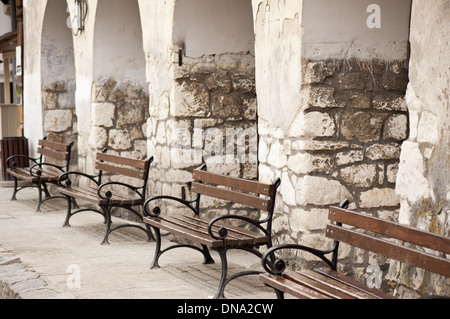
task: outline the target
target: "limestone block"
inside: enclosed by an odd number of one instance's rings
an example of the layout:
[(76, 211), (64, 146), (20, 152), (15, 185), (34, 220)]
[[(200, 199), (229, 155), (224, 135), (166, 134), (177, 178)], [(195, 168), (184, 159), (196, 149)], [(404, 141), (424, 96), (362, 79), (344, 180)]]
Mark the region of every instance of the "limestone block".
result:
[(405, 100), (404, 96), (398, 95), (393, 95), (379, 94), (374, 96), (372, 103), (375, 109), (391, 111), (407, 111), (406, 101)]
[(350, 100), (350, 106), (355, 108), (364, 109), (369, 109), (371, 106), (371, 94), (369, 93), (364, 93), (357, 91), (350, 95), (349, 102)]
[(71, 110), (52, 110), (46, 112), (44, 122), (44, 131), (51, 132), (63, 132), (67, 130), (72, 127), (72, 118), (73, 118)]
[(297, 150), (302, 151), (300, 150), (309, 151), (325, 151), (325, 150), (329, 151), (342, 149), (350, 147), (348, 142), (334, 141), (326, 141), (310, 140), (308, 141), (294, 141), (291, 146), (293, 150)]
[(418, 125), (418, 131), (417, 138), (418, 142), (426, 142), (430, 143), (435, 144), (439, 141), (439, 121), (437, 117), (433, 114), (424, 110), (421, 115)]
[(93, 127), (89, 140), (89, 145), (97, 149), (101, 149), (105, 147), (108, 139), (106, 130), (104, 128), (100, 127)]
[(366, 157), (372, 160), (381, 160), (394, 159), (398, 159), (400, 155), (400, 147), (398, 144), (394, 143), (384, 144), (379, 144), (379, 143), (371, 146), (366, 149)]
[(336, 126), (332, 117), (325, 113), (315, 112), (311, 112), (304, 115), (304, 119), (303, 136), (308, 137), (329, 137), (334, 135), (336, 130)]
[(408, 74), (408, 70), (404, 66), (404, 61), (399, 61), (401, 62), (396, 62), (392, 63), (387, 66), (385, 71), (382, 76), (381, 80), (382, 80), (381, 84), (386, 90), (399, 91), (405, 91), (407, 87), (409, 81)]
[(108, 143), (113, 149), (118, 150), (125, 150), (131, 147), (132, 146), (132, 142), (129, 135), (128, 131), (124, 130), (111, 129), (109, 133), (109, 138)]
[(304, 78), (304, 82), (310, 84), (317, 83), (321, 83), (328, 77), (334, 75), (338, 65), (329, 63), (328, 64), (323, 61), (312, 61), (307, 63)]
[(295, 205), (296, 203), (295, 188), (291, 181), (287, 172), (283, 172), (282, 175), (281, 180), (283, 181), (280, 186), (280, 192), (283, 198), (283, 202), (287, 204), (288, 205)]
[(399, 206), (400, 200), (394, 189), (390, 188), (376, 188), (360, 193), (360, 201), (361, 199), (360, 206), (365, 207), (371, 208), (371, 207), (394, 206)]
[(257, 120), (257, 99), (255, 98), (248, 98), (244, 97), (243, 100), (242, 106), (244, 118), (248, 120), (255, 121)]
[(393, 165), (388, 165), (387, 168), (386, 177), (387, 175), (387, 181), (391, 183), (395, 183), (396, 181), (398, 169), (398, 164), (391, 164)]
[(381, 130), (383, 122), (386, 116), (386, 114), (360, 112), (355, 113), (351, 113), (343, 115), (342, 119), (341, 132), (344, 137), (350, 140), (356, 138), (362, 142), (367, 142), (380, 139), (381, 135)]
[(43, 105), (45, 109), (53, 109), (57, 108), (58, 104), (58, 94), (54, 92), (44, 92), (42, 93), (43, 99)]
[(232, 85), (235, 91), (239, 92), (243, 94), (252, 93), (256, 93), (255, 78), (254, 74), (240, 73), (235, 73), (231, 75), (231, 77)]
[(411, 202), (415, 202), (429, 196), (428, 182), (425, 176), (425, 172), (424, 159), (417, 143), (406, 141), (402, 145), (402, 151), (400, 157), (399, 169), (397, 175), (396, 191), (402, 198), (408, 198)]
[(230, 93), (232, 88), (232, 84), (231, 80), (227, 74), (227, 73), (223, 71), (221, 72), (217, 72), (210, 75), (206, 77), (205, 83), (208, 89), (212, 91), (223, 93)]
[(350, 166), (340, 170), (340, 175), (342, 179), (348, 186), (361, 187), (371, 187), (376, 180), (376, 165), (366, 164)]
[(294, 137), (307, 137), (311, 138), (318, 137), (329, 137), (334, 135), (336, 131), (336, 126), (334, 120), (331, 116), (326, 113), (316, 112), (310, 112), (306, 114), (302, 113), (297, 115), (292, 124), (289, 130), (289, 136)]
[(117, 115), (117, 125), (118, 127), (122, 127), (128, 125), (133, 125), (142, 123), (144, 120), (144, 111), (143, 106), (134, 105), (130, 103), (126, 103), (118, 108)]
[(224, 95), (220, 94), (213, 97), (212, 102), (212, 112), (214, 116), (221, 117), (226, 117), (237, 116), (241, 115), (240, 107), (242, 104), (242, 97), (235, 95)]
[(319, 172), (330, 173), (333, 168), (334, 161), (332, 157), (327, 155), (315, 155), (307, 153), (299, 153), (292, 156), (289, 156), (287, 165), (289, 169), (296, 174), (306, 174), (314, 172)]
[(322, 177), (310, 176), (305, 176), (298, 179), (296, 187), (296, 199), (298, 205), (306, 205), (310, 204), (317, 205), (327, 205), (336, 204), (346, 198), (351, 200), (352, 196), (348, 189), (339, 182), (335, 180), (330, 180)]
[(209, 92), (205, 86), (201, 83), (195, 82), (183, 82), (180, 84), (176, 84), (173, 95), (173, 103), (171, 103), (171, 107), (170, 114), (175, 117), (182, 116), (193, 116), (202, 117), (206, 115), (209, 110), (209, 104), (210, 100), (209, 96)]
[(321, 231), (326, 228), (326, 226), (328, 223), (328, 209), (320, 209), (314, 208), (310, 210), (306, 210), (301, 208), (294, 208), (289, 215), (289, 223), (293, 231), (309, 232), (318, 230)]
[(346, 105), (337, 103), (334, 96), (335, 90), (333, 87), (321, 86), (313, 87), (309, 86), (304, 88), (303, 88), (301, 93), (306, 105), (306, 108), (314, 107), (327, 108), (342, 108)]
[(399, 141), (403, 140), (407, 138), (408, 120), (407, 116), (403, 114), (396, 114), (389, 117), (386, 122), (383, 134), (383, 137), (386, 139), (392, 138)]
[(344, 74), (339, 74), (338, 78), (339, 88), (342, 89), (365, 89), (367, 80), (368, 80), (368, 74), (366, 73), (342, 73)]
[(97, 126), (110, 127), (114, 126), (115, 110), (115, 105), (112, 103), (108, 103), (104, 102), (106, 103), (93, 103), (92, 106), (94, 110), (94, 115), (93, 124)]
[(281, 168), (285, 166), (287, 163), (287, 157), (284, 151), (283, 146), (278, 140), (276, 140), (271, 143), (269, 152), (267, 158), (267, 163), (277, 168)]
[(336, 164), (339, 165), (343, 165), (360, 162), (364, 159), (364, 155), (362, 150), (352, 150), (350, 151), (344, 152), (340, 152), (336, 154)]
[(114, 88), (116, 84), (116, 81), (112, 79), (101, 78), (94, 83), (94, 101), (99, 102), (103, 102), (107, 100), (109, 95)]

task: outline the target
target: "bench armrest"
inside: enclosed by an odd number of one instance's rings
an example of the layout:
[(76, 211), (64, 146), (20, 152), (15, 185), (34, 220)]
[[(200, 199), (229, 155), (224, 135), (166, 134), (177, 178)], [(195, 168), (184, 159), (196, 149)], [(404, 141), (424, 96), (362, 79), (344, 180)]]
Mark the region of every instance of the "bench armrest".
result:
[(269, 273), (275, 275), (281, 275), (285, 271), (286, 267), (286, 262), (281, 259), (275, 259), (275, 252), (281, 250), (299, 250), (307, 252), (312, 254), (318, 257), (326, 263), (330, 268), (335, 269), (335, 266), (332, 261), (326, 257), (326, 255), (335, 252), (336, 246), (334, 243), (333, 247), (327, 250), (319, 250), (314, 248), (301, 245), (293, 244), (283, 244), (285, 245), (280, 245), (269, 248), (266, 252), (263, 253), (261, 262), (264, 269)]
[(241, 216), (228, 214), (229, 215), (220, 216), (213, 218), (209, 223), (208, 228), (208, 232), (210, 236), (214, 239), (219, 240), (225, 240), (228, 235), (228, 231), (226, 227), (222, 223), (219, 227), (218, 236), (213, 233), (213, 226), (220, 221), (225, 220), (232, 220), (230, 219), (240, 220), (255, 226), (263, 232), (266, 236), (270, 236), (270, 231), (263, 227), (262, 224), (267, 222), (267, 219), (263, 220), (256, 220), (245, 216)]
[[(21, 158), (22, 159), (26, 159), (35, 163), (39, 163), (38, 162), (40, 158), (34, 158), (24, 155), (14, 155), (9, 157), (8, 157), (6, 161), (6, 164), (8, 168), (14, 168), (18, 165), (17, 164), (15, 161), (15, 159)], [(12, 160), (12, 164), (11, 162)]]
[(40, 177), (40, 176), (42, 173), (42, 167), (44, 167), (45, 166), (54, 168), (58, 170), (62, 173), (64, 173), (64, 171), (61, 167), (61, 166), (49, 163), (36, 163), (30, 167), (30, 175), (36, 177)]
[(140, 189), (143, 189), (143, 186), (136, 187), (122, 182), (117, 182), (111, 181), (113, 182), (107, 182), (100, 185), (98, 187), (97, 193), (100, 198), (109, 200), (114, 195), (110, 187), (114, 185), (124, 187), (128, 189), (133, 191), (135, 193), (142, 199), (144, 198), (144, 194), (139, 192)]
[(199, 198), (190, 201), (175, 197), (171, 196), (163, 195), (159, 196), (156, 196), (148, 199), (144, 204), (144, 215), (150, 217), (159, 217), (161, 213), (161, 209), (160, 206), (154, 206), (153, 209), (150, 209), (149, 206), (150, 203), (156, 200), (170, 200), (175, 201), (184, 205), (188, 208), (194, 212), (194, 214), (198, 215), (198, 210), (194, 207), (192, 205), (193, 203), (197, 203), (198, 199)]
[(85, 173), (74, 171), (69, 171), (60, 175), (58, 179), (58, 185), (65, 188), (70, 188), (72, 184), (72, 182), (70, 178), (70, 176), (78, 176), (89, 179), (89, 180), (93, 182), (94, 182), (98, 187), (99, 183), (97, 179), (100, 175), (90, 175)]
[[(285, 261), (281, 259), (275, 259), (275, 252), (281, 250), (285, 249), (296, 250), (304, 251), (312, 254), (316, 256), (325, 262), (329, 267), (336, 271), (337, 263), (337, 254), (339, 246), (339, 242), (335, 241), (334, 242), (331, 248), (327, 250), (321, 250), (306, 246), (297, 244), (287, 244), (275, 246), (270, 248), (264, 253), (263, 253), (261, 262), (264, 269), (269, 273), (276, 275), (281, 275), (285, 271), (286, 265)], [(348, 199), (345, 199), (340, 202), (339, 207), (347, 209), (349, 205)], [(333, 254), (331, 260), (325, 256), (331, 253)]]

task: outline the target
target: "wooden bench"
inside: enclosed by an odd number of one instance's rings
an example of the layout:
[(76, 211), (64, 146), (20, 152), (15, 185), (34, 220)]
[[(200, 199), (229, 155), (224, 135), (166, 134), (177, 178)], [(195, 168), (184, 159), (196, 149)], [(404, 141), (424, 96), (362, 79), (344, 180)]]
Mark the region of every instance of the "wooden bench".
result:
[[(69, 221), (72, 216), (81, 212), (92, 211), (100, 214), (105, 218), (106, 229), (102, 244), (108, 244), (108, 238), (110, 233), (120, 228), (127, 227), (135, 227), (141, 229), (146, 232), (149, 240), (153, 239), (149, 226), (144, 227), (134, 224), (124, 224), (111, 228), (111, 211), (115, 208), (123, 208), (133, 213), (141, 222), (143, 218), (143, 214), (139, 211), (144, 203), (146, 195), (146, 189), (150, 166), (154, 158), (152, 157), (146, 160), (140, 160), (122, 157), (115, 155), (106, 154), (106, 149), (102, 153), (98, 153), (96, 159), (96, 168), (99, 172), (95, 175), (91, 175), (79, 172), (71, 171), (65, 173), (60, 176), (59, 185), (59, 191), (67, 200), (67, 211), (63, 227), (70, 227)], [(116, 174), (122, 177), (130, 178), (137, 182), (128, 183), (115, 181), (103, 182), (104, 173)], [(92, 207), (82, 208), (72, 211), (71, 203), (74, 199), (81, 199), (97, 205), (100, 209)], [(85, 182), (90, 182), (90, 187), (81, 183), (83, 178)], [(73, 182), (74, 178), (78, 178), (78, 183)]]
[[(193, 180), (191, 190), (198, 195), (192, 201), (168, 196), (158, 196), (148, 199), (144, 205), (145, 216), (144, 221), (154, 229), (156, 236), (156, 248), (153, 262), (151, 268), (159, 268), (158, 260), (163, 253), (177, 247), (188, 247), (200, 251), (204, 256), (204, 264), (215, 263), (207, 248), (217, 251), (220, 257), (222, 270), (219, 286), (214, 298), (224, 298), (224, 290), (229, 281), (244, 275), (257, 274), (261, 272), (246, 271), (227, 277), (228, 264), (227, 259), (227, 251), (231, 249), (239, 249), (247, 251), (261, 257), (258, 247), (263, 246), (271, 247), (272, 243), (271, 230), (276, 191), (280, 183), (279, 178), (272, 184), (266, 184), (254, 181), (215, 174), (206, 171), (206, 165), (201, 168), (193, 171)], [(204, 217), (204, 210), (200, 206), (200, 196), (203, 195), (233, 203), (238, 203), (250, 208), (258, 213), (258, 217), (242, 216), (230, 214), (210, 218)], [(167, 214), (161, 215), (161, 207), (157, 206), (160, 200), (171, 200), (184, 205), (188, 208), (188, 214), (181, 213), (171, 216)], [(165, 230), (181, 238), (190, 240), (192, 244), (175, 244), (161, 251), (161, 237), (160, 230)], [(240, 226), (230, 225), (229, 221), (240, 222), (252, 226), (252, 230)], [(268, 212), (260, 218), (258, 211)]]
[[(47, 200), (62, 197), (58, 195), (51, 195), (48, 189), (47, 185), (52, 184), (56, 185), (59, 177), (62, 173), (67, 172), (69, 168), (73, 143), (67, 144), (49, 141), (45, 138), (38, 141), (39, 148), (36, 150), (40, 157), (34, 158), (24, 155), (14, 155), (9, 157), (6, 162), (7, 168), (7, 173), (14, 177), (14, 188), (12, 200), (16, 200), (16, 195), (20, 190), (31, 187), (37, 187), (39, 193), (39, 197), (36, 211), (39, 212), (42, 203)], [(30, 164), (25, 167), (19, 167), (17, 163), (25, 160)], [(24, 186), (19, 186), (19, 180), (26, 182)], [(42, 197), (44, 192), (45, 198)]]
[[(393, 259), (445, 276), (450, 277), (450, 261), (441, 255), (450, 254), (450, 239), (446, 237), (370, 216), (345, 209), (349, 202), (342, 202), (340, 207), (332, 206), (329, 210), (329, 224), (326, 229), (326, 237), (334, 239), (334, 243), (331, 249), (323, 251), (300, 245), (281, 245), (273, 247), (265, 252), (262, 259), (263, 266), (268, 272), (260, 275), (260, 279), (267, 285), (275, 289), (278, 298), (282, 299), (286, 293), (298, 298), (306, 299), (310, 298), (319, 299), (391, 299), (396, 297), (377, 288), (369, 288), (364, 284), (350, 277), (337, 272), (337, 265), (339, 242), (345, 242), (356, 247)], [(273, 262), (275, 252), (284, 249), (299, 249), (313, 254), (323, 260), (328, 267), (311, 270), (294, 271), (285, 269), (285, 262), (279, 259)], [(326, 257), (330, 253), (332, 258)], [(410, 245), (401, 245), (405, 242)], [(429, 252), (433, 249), (435, 253)]]

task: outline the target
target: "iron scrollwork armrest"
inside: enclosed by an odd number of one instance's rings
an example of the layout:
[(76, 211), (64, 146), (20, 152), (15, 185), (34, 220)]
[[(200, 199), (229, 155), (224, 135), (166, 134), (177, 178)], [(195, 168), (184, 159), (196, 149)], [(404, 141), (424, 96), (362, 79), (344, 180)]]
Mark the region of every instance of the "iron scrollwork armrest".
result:
[[(6, 161), (6, 164), (8, 168), (16, 168), (17, 166), (15, 159), (19, 158), (26, 159), (35, 163), (38, 163), (39, 159), (40, 158), (34, 158), (24, 155), (15, 155), (8, 157)], [(12, 163), (9, 162), (13, 161), (12, 162)]]
[(107, 199), (108, 200), (112, 198), (113, 194), (111, 190), (109, 190), (103, 191), (104, 188), (107, 188), (112, 186), (113, 185), (119, 186), (127, 188), (135, 193), (141, 198), (143, 198), (143, 195), (139, 193), (139, 189), (141, 189), (144, 187), (136, 187), (125, 183), (119, 182), (107, 182), (98, 186), (98, 188), (97, 192), (99, 197), (103, 199)]
[(58, 185), (65, 188), (70, 188), (72, 185), (72, 180), (68, 177), (72, 175), (79, 176), (80, 176), (88, 179), (93, 182), (97, 185), (100, 183), (97, 181), (98, 175), (90, 175), (85, 173), (73, 171), (69, 171), (64, 173), (59, 176), (58, 181)]
[(42, 167), (46, 166), (54, 168), (58, 170), (62, 173), (65, 171), (59, 166), (54, 164), (48, 163), (37, 163), (33, 165), (32, 165), (29, 170), (30, 171), (30, 175), (34, 177), (40, 177), (42, 174)]
[(213, 232), (213, 226), (218, 222), (222, 220), (229, 219), (233, 219), (242, 220), (252, 225), (257, 227), (259, 229), (266, 235), (270, 235), (268, 231), (260, 224), (267, 222), (267, 220), (255, 220), (248, 217), (243, 216), (231, 215), (225, 215), (223, 216), (219, 216), (212, 219), (209, 223), (208, 228), (208, 232), (210, 236), (214, 239), (219, 240), (224, 240), (228, 236), (228, 232), (227, 228), (222, 225), (219, 228), (218, 232), (217, 232), (219, 236), (215, 235)]
[(334, 252), (336, 247), (334, 244), (332, 248), (325, 250), (320, 250), (305, 246), (301, 245), (293, 244), (283, 244), (285, 245), (280, 245), (269, 248), (262, 256), (262, 265), (265, 270), (269, 273), (275, 275), (281, 275), (286, 269), (286, 262), (282, 259), (275, 259), (273, 254), (277, 251), (285, 249), (292, 249), (304, 251), (308, 252), (318, 257), (326, 263), (332, 268), (336, 267), (335, 266), (332, 261), (325, 256), (326, 255)]
[(161, 213), (161, 209), (159, 206), (155, 206), (154, 208), (150, 210), (149, 206), (148, 206), (150, 202), (157, 200), (170, 200), (175, 201), (184, 205), (194, 212), (194, 214), (198, 215), (198, 212), (195, 207), (192, 206), (192, 204), (197, 202), (197, 199), (191, 200), (190, 201), (175, 197), (171, 196), (163, 195), (159, 195), (161, 196), (155, 196), (151, 198), (148, 199), (144, 204), (144, 215), (150, 217), (159, 217)]
[[(304, 251), (312, 254), (316, 256), (326, 263), (331, 268), (335, 270), (337, 262), (337, 251), (340, 243), (335, 240), (331, 248), (327, 250), (320, 250), (310, 247), (302, 245), (296, 244), (287, 244), (275, 246), (270, 248), (265, 252), (263, 253), (261, 262), (263, 267), (268, 273), (276, 275), (280, 275), (284, 272), (286, 268), (286, 264), (284, 260), (280, 259), (275, 259), (275, 252), (279, 250), (288, 249), (292, 249)], [(345, 199), (340, 202), (339, 207), (347, 209), (349, 205), (348, 199)], [(325, 256), (329, 254), (332, 253), (333, 255), (331, 259), (330, 259)]]

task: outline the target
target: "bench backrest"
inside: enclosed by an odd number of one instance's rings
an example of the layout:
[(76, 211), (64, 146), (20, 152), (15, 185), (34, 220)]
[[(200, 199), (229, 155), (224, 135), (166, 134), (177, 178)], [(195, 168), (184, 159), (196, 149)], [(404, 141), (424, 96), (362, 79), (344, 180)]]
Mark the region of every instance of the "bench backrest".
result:
[[(345, 242), (353, 246), (385, 256), (439, 274), (450, 277), (450, 260), (437, 255), (450, 254), (450, 238), (393, 222), (377, 218), (364, 214), (332, 206), (329, 211), (329, 220), (337, 224), (328, 224), (326, 231), (326, 236), (335, 240)], [(431, 249), (436, 253), (421, 250), (423, 248)], [(344, 227), (343, 225), (353, 226), (352, 228)], [(411, 245), (402, 245), (403, 241)], [(392, 239), (396, 239), (395, 243)]]
[(48, 141), (47, 139), (43, 139), (38, 141), (38, 145), (40, 146), (37, 151), (40, 155), (40, 161), (43, 162), (43, 156), (46, 162), (50, 162), (50, 161), (59, 163), (61, 168), (65, 171), (67, 171), (69, 167), (71, 156), (71, 151), (74, 143), (72, 142), (68, 144), (61, 143), (52, 141)]
[(269, 214), (273, 214), (276, 192), (281, 180), (277, 179), (273, 184), (267, 184), (255, 181), (221, 175), (198, 169), (193, 171), (192, 191), (196, 193), (221, 199), (237, 203), (257, 209), (269, 212)]
[(153, 160), (153, 156), (149, 159), (145, 160), (140, 160), (129, 158), (103, 153), (98, 153), (96, 159), (96, 168), (102, 172), (108, 172), (134, 178), (141, 180), (146, 184), (148, 178), (150, 165)]

